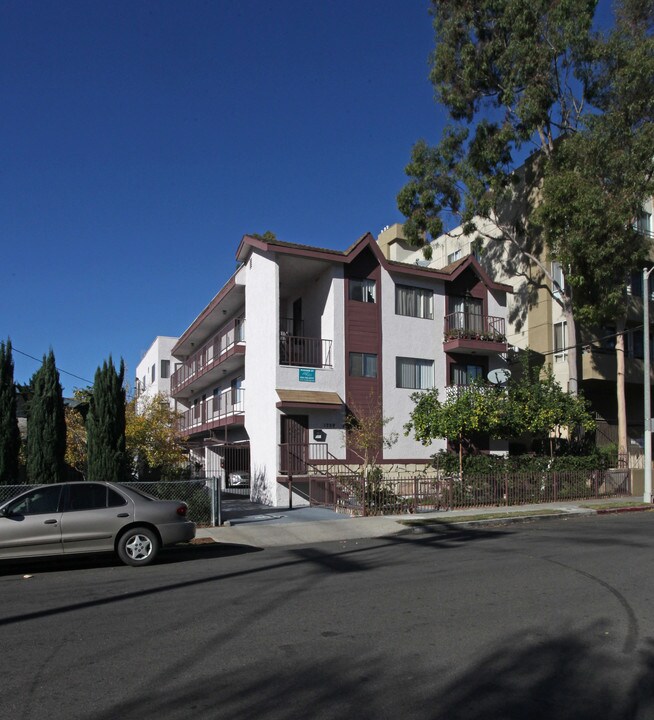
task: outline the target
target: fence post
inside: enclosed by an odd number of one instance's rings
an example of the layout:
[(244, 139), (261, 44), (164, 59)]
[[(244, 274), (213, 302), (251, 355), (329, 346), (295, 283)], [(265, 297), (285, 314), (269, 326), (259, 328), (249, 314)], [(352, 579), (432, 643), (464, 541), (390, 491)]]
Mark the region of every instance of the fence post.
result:
[(419, 506), (418, 489), (418, 477), (414, 475), (414, 506), (416, 510)]
[(366, 509), (367, 511), (366, 504), (367, 500), (366, 493), (366, 481), (365, 472), (361, 474), (362, 488), (362, 514), (364, 518), (367, 514)]
[(211, 526), (214, 527), (216, 526), (216, 478), (212, 476), (209, 479), (210, 494)]
[(222, 489), (221, 485), (222, 477), (217, 477), (219, 478), (215, 478), (216, 490), (217, 512), (217, 520), (218, 526), (222, 526)]
[[(288, 478), (289, 498), (288, 507), (289, 505), (289, 510), (293, 510), (292, 491), (293, 478), (292, 473), (289, 472)], [(310, 478), (310, 482), (311, 484), (311, 480)]]

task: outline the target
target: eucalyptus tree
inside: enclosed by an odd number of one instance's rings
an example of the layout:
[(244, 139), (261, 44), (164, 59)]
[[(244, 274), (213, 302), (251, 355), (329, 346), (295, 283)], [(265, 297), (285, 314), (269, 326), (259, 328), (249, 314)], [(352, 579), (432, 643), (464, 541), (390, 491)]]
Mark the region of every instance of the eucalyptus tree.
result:
[[(487, 243), (487, 251), (508, 276), (522, 275), (529, 283), (527, 302), (533, 302), (539, 287), (548, 287), (568, 323), (568, 347), (576, 346), (573, 301), (568, 287), (560, 287), (545, 256), (541, 234), (533, 229), (532, 216), (539, 200), (543, 160), (556, 154), (561, 136), (578, 128), (585, 102), (583, 77), (591, 51), (591, 30), (596, 2), (589, 0), (447, 0), (431, 0), (435, 40), (430, 76), (440, 105), (447, 111), (450, 121), (436, 147), (420, 140), (414, 147), (406, 172), (410, 179), (398, 196), (398, 206), (406, 217), (405, 231), (409, 240), (429, 252), (427, 240), (441, 236), (448, 222), (462, 225), (465, 233)], [(569, 353), (570, 391), (577, 392), (577, 369), (573, 353)], [(521, 172), (515, 173), (516, 165), (536, 150), (538, 154), (528, 159)]]

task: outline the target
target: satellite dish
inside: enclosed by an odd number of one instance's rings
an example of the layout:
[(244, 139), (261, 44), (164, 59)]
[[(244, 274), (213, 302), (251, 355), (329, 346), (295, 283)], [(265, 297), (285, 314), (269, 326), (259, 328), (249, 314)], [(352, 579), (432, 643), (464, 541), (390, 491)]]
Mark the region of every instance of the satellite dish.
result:
[(507, 369), (499, 368), (488, 372), (487, 379), (492, 383), (498, 385), (502, 385), (506, 383), (511, 376), (511, 372)]

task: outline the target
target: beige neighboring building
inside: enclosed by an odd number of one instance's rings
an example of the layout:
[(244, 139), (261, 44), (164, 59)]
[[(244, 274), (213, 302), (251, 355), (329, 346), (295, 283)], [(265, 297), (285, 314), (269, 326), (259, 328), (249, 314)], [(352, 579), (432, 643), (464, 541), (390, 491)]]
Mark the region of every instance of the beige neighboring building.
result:
[[(378, 237), (379, 248), (388, 259), (435, 268), (448, 267), (471, 254), (475, 255), (482, 266), (495, 281), (509, 284), (514, 292), (508, 295), (506, 340), (510, 348), (530, 349), (551, 364), (556, 380), (567, 389), (569, 378), (568, 351), (566, 347), (567, 331), (562, 311), (551, 291), (551, 284), (546, 280), (546, 286), (536, 289), (525, 276), (538, 277), (539, 271), (535, 264), (523, 263), (523, 276), (507, 276), (502, 269), (502, 260), (506, 258), (506, 249), (502, 245), (500, 253), (489, 246), (489, 240), (480, 248), (472, 237), (464, 235), (460, 226), (431, 241), (432, 260), (426, 261), (421, 250), (410, 246), (404, 237), (401, 223), (384, 228)], [(599, 445), (617, 443), (616, 359), (614, 339), (615, 327), (605, 326), (592, 334), (578, 331), (577, 363), (579, 387), (591, 403), (598, 420), (597, 440)], [(627, 417), (630, 453), (638, 455), (643, 441), (643, 387), (644, 383), (642, 273), (635, 276), (627, 287), (633, 301), (628, 315), (625, 362)], [(644, 206), (638, 225), (642, 233), (654, 238), (652, 224), (653, 203), (651, 199)], [(565, 281), (564, 273), (557, 263), (544, 260), (562, 288)], [(498, 233), (490, 222), (481, 230), (489, 236)], [(650, 278), (650, 298), (654, 300), (654, 278)], [(654, 362), (654, 349), (650, 340), (651, 353)]]

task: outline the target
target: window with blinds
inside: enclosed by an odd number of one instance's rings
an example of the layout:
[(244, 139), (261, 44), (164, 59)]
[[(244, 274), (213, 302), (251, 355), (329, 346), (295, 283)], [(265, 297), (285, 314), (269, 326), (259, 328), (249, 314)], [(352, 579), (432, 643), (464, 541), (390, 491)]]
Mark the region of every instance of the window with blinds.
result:
[(401, 357), (396, 357), (396, 387), (400, 388), (419, 389), (431, 389), (434, 385), (434, 364), (433, 360)]
[(433, 291), (421, 288), (402, 285), (396, 285), (395, 292), (395, 308), (396, 314), (401, 315), (425, 319), (433, 319)]

